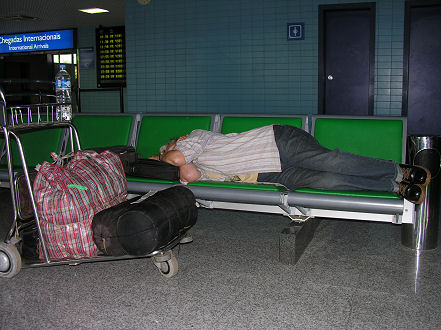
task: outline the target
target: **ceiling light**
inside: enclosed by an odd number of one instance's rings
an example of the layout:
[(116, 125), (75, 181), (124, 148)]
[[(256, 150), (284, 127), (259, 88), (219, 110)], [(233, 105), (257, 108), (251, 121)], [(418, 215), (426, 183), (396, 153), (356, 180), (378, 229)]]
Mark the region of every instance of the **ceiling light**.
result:
[(79, 11), (84, 12), (90, 14), (96, 14), (109, 12), (108, 10), (99, 8), (89, 8), (87, 9), (79, 9)]

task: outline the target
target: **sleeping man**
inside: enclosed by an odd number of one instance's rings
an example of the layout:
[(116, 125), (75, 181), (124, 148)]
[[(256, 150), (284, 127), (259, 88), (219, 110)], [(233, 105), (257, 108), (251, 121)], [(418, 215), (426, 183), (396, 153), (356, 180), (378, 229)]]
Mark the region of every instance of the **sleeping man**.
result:
[(198, 129), (185, 136), (172, 140), (164, 147), (165, 151), (155, 158), (179, 167), (181, 182), (204, 180), (281, 183), (289, 189), (308, 188), (330, 190), (363, 190), (393, 192), (415, 204), (423, 203), (425, 195), (425, 187), (430, 181), (430, 172), (423, 167), (400, 164), (393, 161), (366, 157), (323, 147), (308, 133), (295, 127), (286, 125), (269, 125), (241, 133), (224, 134)]

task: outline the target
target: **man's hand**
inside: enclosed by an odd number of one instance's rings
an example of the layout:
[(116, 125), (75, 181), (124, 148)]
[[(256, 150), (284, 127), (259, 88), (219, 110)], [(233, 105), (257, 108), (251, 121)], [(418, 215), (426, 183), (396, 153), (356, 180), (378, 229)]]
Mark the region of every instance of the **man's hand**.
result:
[(188, 163), (180, 167), (180, 181), (188, 183), (196, 181), (201, 177), (201, 173), (193, 163)]
[(190, 135), (188, 133), (187, 135), (179, 137), (176, 142), (179, 142), (185, 139)]

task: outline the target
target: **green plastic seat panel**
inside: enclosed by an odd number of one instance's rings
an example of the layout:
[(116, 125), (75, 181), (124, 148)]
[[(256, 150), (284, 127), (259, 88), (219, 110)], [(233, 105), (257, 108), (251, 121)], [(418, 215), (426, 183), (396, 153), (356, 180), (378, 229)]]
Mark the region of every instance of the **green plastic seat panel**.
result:
[(190, 133), (195, 129), (201, 129), (210, 130), (211, 122), (211, 116), (144, 116), (142, 119), (139, 133), (137, 141), (137, 145), (136, 152), (140, 154), (142, 157), (146, 158), (158, 153), (161, 146), (167, 143), (171, 138), (183, 136)]
[(317, 118), (315, 122), (314, 135), (320, 144), (330, 149), (338, 148), (342, 151), (350, 152), (364, 156), (393, 160), (397, 162), (401, 163), (402, 159), (403, 141), (403, 122), (399, 120), (363, 119), (345, 119), (323, 118)]
[[(49, 154), (52, 152), (58, 153), (61, 139), (63, 133), (63, 129), (58, 128), (56, 129), (49, 129), (23, 133), (19, 135), (24, 152), (26, 162), (29, 167), (33, 167), (38, 164), (40, 164), (44, 161), (53, 161)], [(19, 167), (20, 169), (22, 165), (17, 144), (14, 138), (11, 137), (10, 140), (14, 167)], [(3, 164), (6, 164), (6, 156), (2, 160)]]
[[(342, 151), (350, 152), (364, 156), (385, 159), (393, 160), (400, 163), (402, 161), (403, 139), (403, 124), (402, 120), (369, 119), (359, 119), (317, 118), (315, 122), (314, 135), (320, 144), (330, 149), (338, 148)], [(395, 193), (364, 191), (332, 191), (309, 189), (298, 189), (297, 192), (346, 196), (399, 199)]]
[(77, 129), (79, 135), (81, 147), (84, 150), (89, 148), (122, 145), (128, 145), (131, 131), (133, 116), (115, 116), (93, 115), (91, 116), (75, 116), (72, 122)]
[[(22, 133), (19, 134), (28, 167), (35, 167), (35, 165), (40, 164), (44, 161), (53, 161), (49, 154), (52, 152), (58, 153), (60, 143), (63, 133), (63, 129), (59, 128), (55, 128), (53, 129), (48, 129)], [(10, 139), (13, 161), (14, 168), (21, 169), (22, 165), (17, 144), (14, 138), (11, 135)], [(28, 120), (27, 114), (23, 114), (20, 119), (24, 123), (32, 122), (37, 123), (38, 119), (37, 115), (32, 115), (32, 120)], [(1, 161), (2, 165), (0, 170), (7, 171), (6, 154)], [(47, 121), (47, 114), (42, 110), (40, 117), (40, 121), (45, 122)], [(0, 140), (0, 145), (4, 142), (3, 136)], [(50, 120), (54, 119), (49, 114)]]
[(322, 190), (305, 188), (295, 190), (295, 192), (314, 194), (319, 194), (339, 196), (363, 197), (378, 198), (395, 199), (399, 199), (398, 195), (394, 193), (385, 192), (365, 191), (338, 191)]
[[(204, 181), (196, 181), (198, 182), (189, 183), (188, 186), (214, 187), (219, 188), (228, 188), (243, 189), (254, 190), (275, 191), (284, 192), (289, 190), (282, 185), (272, 184), (254, 184), (250, 183), (228, 182)], [(127, 181), (143, 182), (150, 183), (161, 183), (180, 184), (180, 182), (178, 181), (163, 180), (151, 179), (135, 177), (128, 176)]]
[(152, 179), (143, 178), (139, 177), (128, 176), (126, 177), (127, 181), (137, 182), (154, 183), (160, 183), (177, 184), (181, 184), (179, 183), (181, 182), (177, 181), (166, 180)]
[(275, 191), (284, 192), (289, 190), (285, 186), (276, 184), (268, 184), (258, 183), (254, 184), (252, 183), (232, 182), (228, 182), (206, 181), (196, 181), (198, 182), (189, 183), (188, 186), (204, 186), (209, 187), (228, 188), (241, 189), (256, 190)]
[(273, 124), (285, 125), (289, 125), (301, 128), (303, 123), (302, 118), (298, 117), (247, 117), (225, 116), (223, 119), (221, 132), (224, 134), (242, 132), (250, 130), (256, 128)]

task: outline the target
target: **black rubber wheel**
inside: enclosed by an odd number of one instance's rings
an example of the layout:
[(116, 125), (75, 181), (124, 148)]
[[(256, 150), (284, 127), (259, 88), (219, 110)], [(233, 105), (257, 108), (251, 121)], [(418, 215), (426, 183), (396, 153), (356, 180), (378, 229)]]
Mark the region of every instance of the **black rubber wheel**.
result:
[(173, 254), (170, 259), (165, 261), (158, 261), (154, 259), (154, 263), (160, 272), (162, 276), (167, 277), (165, 278), (170, 278), (176, 275), (178, 271), (178, 262), (175, 256)]
[(11, 278), (18, 274), (20, 272), (22, 265), (22, 261), (21, 256), (15, 245), (11, 244), (7, 244), (2, 242), (0, 244), (0, 277)]

